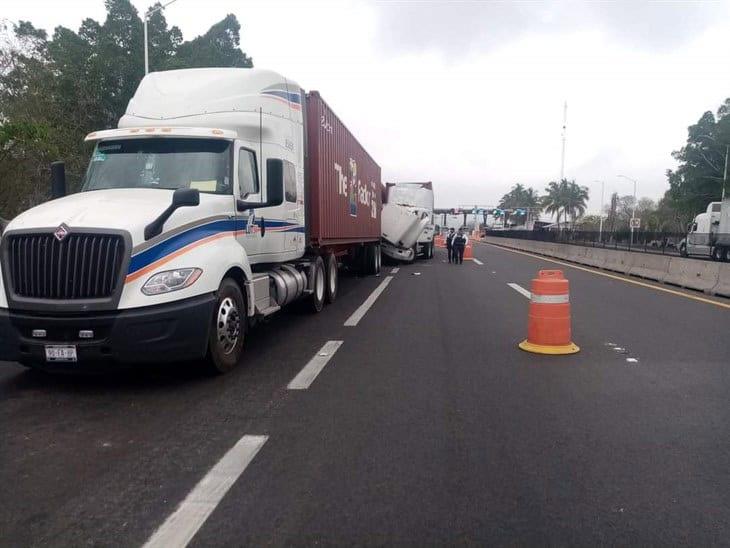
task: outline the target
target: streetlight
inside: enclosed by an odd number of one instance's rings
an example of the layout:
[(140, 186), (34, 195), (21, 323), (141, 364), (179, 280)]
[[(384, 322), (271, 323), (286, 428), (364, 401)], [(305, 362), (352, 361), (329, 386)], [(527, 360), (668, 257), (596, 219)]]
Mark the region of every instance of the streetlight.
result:
[(601, 203), (599, 217), (599, 242), (603, 243), (602, 242), (602, 229), (603, 225), (604, 203), (604, 198), (605, 182), (603, 181), (595, 180), (592, 182), (601, 182)]
[(633, 246), (634, 240), (634, 222), (637, 204), (637, 181), (631, 178), (624, 175), (617, 175), (617, 177), (626, 179), (634, 183), (634, 191), (633, 195), (634, 199), (634, 203), (632, 213), (630, 230), (631, 238), (631, 243)]
[[(726, 149), (724, 169), (723, 176), (723, 184), (722, 188), (721, 201), (725, 200), (726, 187), (728, 172), (728, 156), (730, 156), (730, 144), (725, 144)], [(720, 143), (714, 138), (708, 135), (698, 135), (698, 138), (706, 138), (711, 140), (722, 147), (722, 143)], [(705, 157), (705, 161), (709, 164), (709, 162)]]
[(162, 10), (166, 7), (178, 0), (170, 0), (170, 1), (153, 9), (147, 11), (144, 17), (144, 53), (145, 75), (149, 73), (148, 46), (148, 21), (150, 16), (157, 12)]

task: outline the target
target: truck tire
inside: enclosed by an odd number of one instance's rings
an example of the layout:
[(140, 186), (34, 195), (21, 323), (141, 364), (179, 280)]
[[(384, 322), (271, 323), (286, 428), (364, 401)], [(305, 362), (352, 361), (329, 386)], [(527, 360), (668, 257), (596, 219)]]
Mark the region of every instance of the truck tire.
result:
[(681, 243), (680, 246), (679, 251), (681, 256), (684, 257), (688, 257), (688, 255), (686, 243)]
[(337, 259), (334, 254), (328, 254), (325, 259), (326, 275), (326, 282), (325, 301), (328, 303), (333, 303), (336, 299), (339, 287), (339, 280), (338, 275), (339, 275)]
[(364, 273), (367, 275), (377, 275), (380, 273), (382, 262), (382, 257), (379, 243), (366, 246), (364, 257), (365, 255)]
[(224, 374), (233, 369), (239, 361), (242, 354), (246, 331), (247, 321), (245, 301), (240, 287), (232, 278), (226, 278), (222, 281), (217, 294), (217, 300), (214, 308), (209, 338), (207, 358), (209, 369), (218, 374)]
[(721, 261), (722, 259), (722, 249), (716, 246), (714, 248), (713, 246), (711, 253), (711, 257), (713, 261)]
[(309, 298), (309, 302), (312, 312), (319, 313), (324, 306), (327, 282), (326, 284), (326, 276), (324, 262), (321, 257), (317, 257), (311, 267), (310, 274), (310, 285), (312, 292)]

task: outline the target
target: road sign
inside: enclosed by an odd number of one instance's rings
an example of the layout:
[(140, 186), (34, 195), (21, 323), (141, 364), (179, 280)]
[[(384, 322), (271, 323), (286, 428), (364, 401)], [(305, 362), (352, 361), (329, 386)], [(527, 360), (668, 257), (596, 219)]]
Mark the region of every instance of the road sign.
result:
[(630, 227), (633, 229), (639, 229), (641, 224), (640, 219), (641, 218), (634, 218), (630, 219)]

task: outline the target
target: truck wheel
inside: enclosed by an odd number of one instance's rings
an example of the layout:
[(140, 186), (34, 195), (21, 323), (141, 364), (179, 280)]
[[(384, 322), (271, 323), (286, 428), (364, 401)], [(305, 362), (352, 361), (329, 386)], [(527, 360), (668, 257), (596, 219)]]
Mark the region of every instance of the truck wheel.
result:
[(367, 245), (365, 252), (365, 266), (364, 271), (366, 275), (378, 275), (381, 269), (382, 259), (381, 252), (379, 244)]
[(681, 245), (680, 243), (680, 249), (679, 249), (681, 257), (688, 257), (688, 254), (686, 244), (682, 243)]
[(223, 374), (233, 369), (237, 364), (242, 354), (247, 322), (246, 309), (242, 291), (236, 282), (230, 278), (225, 278), (221, 283), (218, 292), (217, 301), (213, 313), (211, 330), (209, 335), (208, 360), (210, 368), (215, 373)]
[(712, 248), (711, 257), (713, 261), (721, 261), (722, 259), (722, 253), (720, 248), (716, 246)]
[(327, 303), (332, 303), (336, 300), (339, 284), (338, 273), (339, 275), (337, 259), (334, 254), (328, 254), (325, 259), (326, 273), (326, 284), (325, 299)]
[(324, 305), (326, 289), (326, 277), (324, 263), (321, 257), (317, 257), (311, 268), (310, 274), (311, 278), (310, 281), (312, 292), (309, 299), (312, 311), (316, 313), (320, 312)]

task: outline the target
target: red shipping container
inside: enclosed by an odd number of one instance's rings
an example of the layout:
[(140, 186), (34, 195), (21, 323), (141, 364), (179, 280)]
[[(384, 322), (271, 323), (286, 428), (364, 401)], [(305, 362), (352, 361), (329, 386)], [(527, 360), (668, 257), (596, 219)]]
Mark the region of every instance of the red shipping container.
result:
[(381, 220), (382, 198), (381, 169), (320, 96), (317, 91), (306, 94), (306, 132), (308, 156), (306, 182), (308, 195), (307, 226), (310, 246), (321, 246), (379, 241), (381, 236)]

